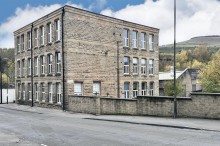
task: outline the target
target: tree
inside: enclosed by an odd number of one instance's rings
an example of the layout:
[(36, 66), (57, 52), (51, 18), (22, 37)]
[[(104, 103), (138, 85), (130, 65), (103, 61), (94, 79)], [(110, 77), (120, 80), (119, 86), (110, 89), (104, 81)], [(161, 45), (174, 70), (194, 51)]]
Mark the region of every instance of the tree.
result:
[[(166, 81), (164, 85), (165, 93), (166, 96), (173, 96), (174, 94), (174, 81), (172, 80), (170, 81)], [(180, 80), (176, 80), (176, 93), (177, 95), (181, 95), (183, 91), (183, 88)]]
[(200, 76), (200, 81), (203, 87), (203, 91), (206, 92), (219, 93), (220, 91), (220, 51), (219, 51), (213, 55), (213, 59), (210, 61), (208, 63), (201, 71)]

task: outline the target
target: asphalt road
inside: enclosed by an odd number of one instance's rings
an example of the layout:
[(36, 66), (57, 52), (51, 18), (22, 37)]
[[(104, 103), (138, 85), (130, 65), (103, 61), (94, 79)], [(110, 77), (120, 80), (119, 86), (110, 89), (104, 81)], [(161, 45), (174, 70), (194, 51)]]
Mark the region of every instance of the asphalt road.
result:
[(75, 146), (112, 146), (130, 146), (138, 145), (153, 146), (216, 146), (220, 146), (220, 132), (207, 131), (201, 130), (196, 130), (162, 127), (143, 125), (125, 123), (104, 121), (84, 119), (76, 114), (61, 112), (54, 112), (52, 109), (51, 112), (35, 111), (32, 112), (28, 111), (19, 111), (10, 109), (0, 108), (0, 146)]

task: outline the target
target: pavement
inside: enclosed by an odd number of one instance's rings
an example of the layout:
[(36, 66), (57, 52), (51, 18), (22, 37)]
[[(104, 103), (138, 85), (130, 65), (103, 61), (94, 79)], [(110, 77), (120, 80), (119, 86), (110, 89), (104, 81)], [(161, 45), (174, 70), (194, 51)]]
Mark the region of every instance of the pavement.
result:
[(37, 107), (32, 107), (24, 105), (20, 105), (13, 103), (9, 103), (11, 104), (0, 104), (0, 108), (4, 108), (13, 110), (17, 110), (26, 112), (43, 113), (53, 113), (54, 115), (59, 114), (64, 114), (64, 116), (78, 118), (94, 120), (105, 121), (117, 122), (135, 124), (148, 125), (152, 126), (165, 127), (177, 128), (184, 129), (198, 130), (211, 131), (220, 132), (220, 120), (209, 119), (205, 119), (185, 118), (177, 118), (175, 119), (171, 117), (160, 117), (140, 116), (135, 116), (115, 115), (95, 115), (79, 113), (74, 113), (69, 111), (65, 111), (53, 109)]

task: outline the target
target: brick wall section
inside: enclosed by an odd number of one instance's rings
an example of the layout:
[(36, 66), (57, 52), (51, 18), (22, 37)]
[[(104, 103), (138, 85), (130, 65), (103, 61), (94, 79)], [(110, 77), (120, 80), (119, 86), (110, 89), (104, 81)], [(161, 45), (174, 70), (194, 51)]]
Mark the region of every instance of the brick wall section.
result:
[[(139, 96), (135, 99), (130, 100), (126, 99), (119, 99), (102, 97), (82, 96), (83, 97), (77, 96), (69, 96), (69, 103), (68, 110), (75, 112), (81, 112), (86, 113), (97, 114), (128, 115), (154, 116), (171, 117), (173, 116), (173, 97)], [(191, 97), (177, 98), (178, 116), (180, 117), (203, 118), (220, 119), (220, 94), (213, 94), (195, 93), (191, 93)]]

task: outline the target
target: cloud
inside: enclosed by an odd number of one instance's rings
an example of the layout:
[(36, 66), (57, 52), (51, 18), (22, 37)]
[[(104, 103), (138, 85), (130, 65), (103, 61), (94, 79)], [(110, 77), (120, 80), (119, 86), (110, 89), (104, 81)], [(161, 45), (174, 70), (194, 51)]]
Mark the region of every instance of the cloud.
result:
[(90, 11), (95, 10), (101, 10), (106, 6), (107, 2), (107, 0), (97, 0), (93, 3), (89, 5), (91, 6), (89, 6), (88, 10), (92, 10)]
[[(46, 14), (47, 14), (63, 6), (64, 5), (59, 4), (45, 5), (44, 6), (40, 5), (36, 7), (32, 7), (31, 5), (27, 4), (24, 9), (19, 8), (16, 8), (15, 13), (13, 16), (9, 17), (6, 21), (1, 24), (0, 25), (0, 48), (13, 48), (14, 46), (14, 39), (13, 32), (18, 29), (38, 19)], [(65, 3), (68, 5), (69, 5), (83, 9), (85, 9), (81, 4), (77, 5), (70, 2)]]
[[(182, 0), (177, 2), (177, 41), (184, 41), (196, 36), (211, 35), (220, 35), (219, 23), (220, 25), (220, 17), (218, 17), (220, 13), (220, 2), (216, 0), (208, 0), (204, 1), (198, 0)], [(106, 9), (101, 12), (101, 14), (114, 17), (125, 20), (134, 22), (153, 27), (160, 28), (160, 45), (166, 44), (173, 43), (174, 16), (173, 9), (173, 0), (161, 0), (154, 2), (151, 0), (146, 0), (144, 4), (134, 5), (128, 5), (124, 8), (118, 11), (113, 11), (110, 9)]]

